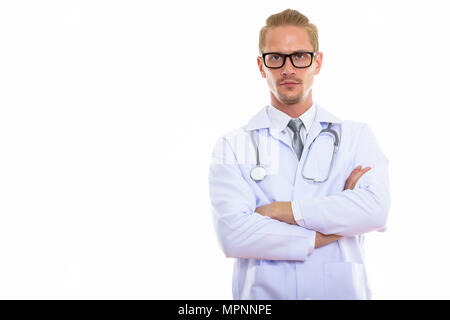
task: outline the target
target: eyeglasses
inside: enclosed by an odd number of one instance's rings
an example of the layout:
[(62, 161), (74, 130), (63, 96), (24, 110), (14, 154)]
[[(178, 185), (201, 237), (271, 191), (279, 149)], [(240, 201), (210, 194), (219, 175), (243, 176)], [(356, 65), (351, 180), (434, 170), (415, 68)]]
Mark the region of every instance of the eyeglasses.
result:
[(313, 58), (317, 52), (311, 52), (297, 51), (290, 54), (286, 54), (277, 52), (270, 52), (262, 54), (262, 58), (265, 66), (272, 69), (278, 69), (284, 66), (287, 56), (289, 58), (293, 66), (297, 68), (306, 68), (311, 66)]

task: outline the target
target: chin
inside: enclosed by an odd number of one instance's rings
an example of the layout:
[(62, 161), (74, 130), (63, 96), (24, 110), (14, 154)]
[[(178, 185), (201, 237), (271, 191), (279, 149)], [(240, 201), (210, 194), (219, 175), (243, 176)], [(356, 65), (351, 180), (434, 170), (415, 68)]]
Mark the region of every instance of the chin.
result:
[(280, 101), (281, 101), (286, 104), (295, 104), (301, 101), (303, 96), (301, 93), (300, 95), (290, 96), (286, 96), (280, 95), (279, 97)]

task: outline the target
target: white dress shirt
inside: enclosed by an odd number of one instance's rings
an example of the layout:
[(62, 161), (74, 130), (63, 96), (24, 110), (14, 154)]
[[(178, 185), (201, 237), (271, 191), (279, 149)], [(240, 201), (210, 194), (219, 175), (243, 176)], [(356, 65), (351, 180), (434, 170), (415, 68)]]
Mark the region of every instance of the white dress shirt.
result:
[[(280, 133), (288, 136), (289, 140), (292, 144), (294, 134), (293, 130), (286, 126), (292, 118), (287, 114), (279, 110), (273, 106), (269, 104), (268, 111), (268, 115), (272, 124), (272, 127), (280, 130)], [(305, 143), (307, 136), (316, 115), (316, 107), (314, 102), (311, 107), (300, 116), (298, 117), (302, 122), (303, 124), (300, 130), (300, 137), (303, 144)], [(294, 218), (297, 224), (304, 227), (305, 225), (300, 209), (300, 207), (297, 201), (292, 201), (291, 205)]]

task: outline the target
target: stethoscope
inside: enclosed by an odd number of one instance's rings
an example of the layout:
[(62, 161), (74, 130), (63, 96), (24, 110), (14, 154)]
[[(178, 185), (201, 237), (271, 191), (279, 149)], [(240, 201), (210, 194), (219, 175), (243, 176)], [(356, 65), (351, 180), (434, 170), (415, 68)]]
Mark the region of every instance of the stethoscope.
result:
[[(330, 175), (331, 171), (338, 148), (339, 144), (339, 138), (337, 132), (331, 128), (331, 123), (328, 123), (327, 128), (321, 130), (320, 132), (309, 146), (305, 161), (307, 163), (310, 152), (311, 147), (319, 136), (323, 133), (329, 132), (333, 135), (334, 139), (333, 147), (334, 147), (331, 160), (326, 178), (323, 180), (305, 176), (304, 171), (305, 165), (303, 166), (302, 173), (302, 177), (307, 180), (317, 183), (321, 183), (327, 181)], [(259, 153), (259, 149), (254, 137), (254, 129), (250, 133), (252, 142), (256, 151), (256, 165), (250, 172), (250, 177), (256, 182), (262, 181), (266, 177), (267, 173), (266, 169), (260, 164)]]

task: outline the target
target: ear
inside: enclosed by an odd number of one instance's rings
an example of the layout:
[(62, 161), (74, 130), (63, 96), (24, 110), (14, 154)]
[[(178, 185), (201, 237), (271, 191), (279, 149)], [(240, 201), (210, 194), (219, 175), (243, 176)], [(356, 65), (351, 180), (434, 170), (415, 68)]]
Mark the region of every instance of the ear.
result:
[(262, 77), (265, 78), (266, 78), (266, 76), (263, 66), (263, 62), (261, 57), (259, 56), (258, 55), (257, 60), (258, 67)]
[(317, 75), (318, 75), (321, 69), (323, 60), (323, 54), (322, 52), (318, 52), (315, 57), (314, 61), (315, 65), (315, 69), (314, 74)]

